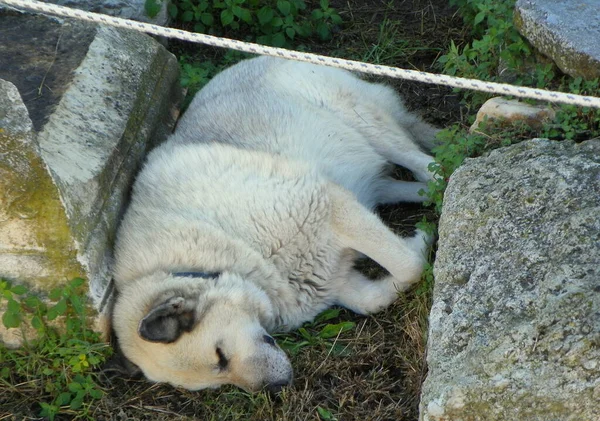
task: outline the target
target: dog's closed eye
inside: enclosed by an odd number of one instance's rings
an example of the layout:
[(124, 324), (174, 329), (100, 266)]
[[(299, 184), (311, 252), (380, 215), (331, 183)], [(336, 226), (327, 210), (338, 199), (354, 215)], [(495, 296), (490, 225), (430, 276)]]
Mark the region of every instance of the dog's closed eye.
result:
[(221, 371), (226, 370), (229, 362), (227, 358), (225, 356), (220, 347), (216, 347), (216, 353), (219, 359), (218, 364), (219, 368)]

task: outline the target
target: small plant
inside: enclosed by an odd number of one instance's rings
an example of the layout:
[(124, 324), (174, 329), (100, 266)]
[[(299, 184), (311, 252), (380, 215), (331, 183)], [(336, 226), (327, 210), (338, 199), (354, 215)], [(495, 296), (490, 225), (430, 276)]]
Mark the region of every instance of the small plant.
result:
[(353, 329), (356, 323), (349, 321), (343, 321), (339, 323), (332, 324), (326, 322), (338, 317), (340, 313), (340, 309), (334, 308), (326, 310), (322, 313), (312, 322), (306, 324), (294, 332), (284, 335), (279, 335), (281, 348), (288, 351), (293, 355), (298, 353), (301, 349), (307, 346), (315, 346), (324, 347), (331, 351), (332, 355), (343, 355), (348, 352), (346, 347), (336, 342), (330, 340), (336, 339), (343, 333)]
[[(579, 107), (571, 105), (561, 105), (557, 110), (555, 121), (550, 123), (544, 127), (539, 136), (552, 139), (585, 140), (600, 136), (600, 110), (592, 108)], [(568, 79), (564, 78), (559, 89), (577, 94), (595, 96), (600, 96), (600, 79), (585, 80), (578, 78)]]
[[(553, 74), (551, 65), (539, 65), (528, 43), (520, 36), (513, 23), (513, 13), (515, 0), (450, 0), (450, 4), (458, 7), (467, 28), (470, 28), (473, 40), (469, 43), (459, 46), (452, 42), (447, 53), (439, 58), (438, 62), (446, 74), (483, 80), (496, 81), (508, 75), (513, 75), (514, 83), (519, 84), (543, 86), (552, 78)], [(489, 98), (489, 94), (470, 91), (463, 93), (466, 105), (477, 107)], [(526, 71), (523, 69), (536, 69)]]
[[(474, 39), (460, 47), (452, 42), (447, 53), (438, 60), (445, 73), (484, 80), (494, 81), (502, 78), (502, 69), (514, 75), (515, 84), (548, 88), (595, 96), (600, 95), (600, 84), (598, 79), (590, 81), (565, 76), (557, 78), (552, 64), (538, 62), (527, 43), (514, 28), (512, 16), (515, 0), (450, 0), (451, 4), (457, 6)], [(439, 135), (439, 146), (433, 150), (437, 162), (430, 168), (435, 175), (435, 181), (429, 182), (428, 203), (434, 205), (437, 212), (441, 212), (444, 192), (450, 176), (466, 157), (476, 156), (500, 146), (505, 146), (528, 138), (543, 137), (559, 140), (566, 139), (583, 140), (592, 138), (600, 135), (600, 111), (568, 105), (556, 106), (556, 119), (537, 131), (523, 123), (505, 127), (484, 122), (485, 132), (469, 133), (466, 124), (473, 123), (474, 117), (469, 115), (464, 123), (442, 130)], [(469, 109), (476, 108), (489, 98), (489, 94), (460, 90), (464, 103)]]
[(185, 109), (193, 97), (203, 86), (207, 84), (212, 77), (218, 72), (219, 68), (215, 65), (213, 61), (207, 61), (195, 62), (189, 57), (185, 55), (179, 56), (179, 64), (181, 73), (180, 82), (181, 86), (187, 90), (186, 100), (184, 104)]
[(215, 75), (226, 67), (230, 66), (251, 55), (232, 50), (228, 50), (217, 60), (203, 60), (194, 58), (184, 54), (179, 57), (179, 63), (181, 76), (180, 79), (180, 85), (187, 90), (186, 97), (183, 104), (183, 109), (187, 108), (196, 93), (210, 81)]
[[(110, 354), (110, 347), (100, 341), (99, 334), (89, 328), (89, 316), (82, 288), (85, 280), (76, 278), (63, 287), (56, 288), (50, 292), (48, 302), (40, 299), (25, 287), (20, 285), (11, 285), (7, 280), (0, 280), (0, 304), (4, 301), (7, 307), (1, 319), (6, 328), (26, 328), (31, 325), (37, 335), (35, 339), (26, 340), (21, 348), (12, 350), (0, 346), (0, 361), (3, 367), (0, 373), (0, 392), (4, 384), (10, 385), (11, 390), (27, 399), (35, 399), (40, 406), (40, 416), (53, 420), (59, 413), (69, 413), (77, 410), (80, 417), (92, 419), (90, 411), (94, 400), (100, 399), (104, 392), (96, 384), (94, 370), (98, 368)], [(19, 386), (35, 385), (35, 393), (19, 392)], [(59, 318), (64, 328), (53, 326)]]

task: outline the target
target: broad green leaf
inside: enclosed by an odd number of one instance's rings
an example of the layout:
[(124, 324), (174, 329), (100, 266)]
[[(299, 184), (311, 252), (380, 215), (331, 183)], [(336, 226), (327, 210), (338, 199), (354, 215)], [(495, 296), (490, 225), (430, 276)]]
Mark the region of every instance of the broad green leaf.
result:
[(66, 313), (67, 309), (67, 303), (66, 299), (63, 298), (54, 305), (51, 309), (52, 310), (54, 310), (58, 315), (62, 315)]
[(7, 307), (8, 312), (10, 312), (16, 314), (20, 314), (21, 310), (21, 307), (19, 302), (11, 298), (11, 299), (8, 300)]
[(73, 288), (77, 288), (81, 286), (85, 283), (85, 280), (81, 278), (75, 278), (70, 282), (70, 286)]
[(211, 13), (202, 13), (200, 17), (201, 22), (205, 25), (208, 26), (212, 26), (214, 21), (214, 19)]
[(61, 289), (63, 288), (56, 288), (50, 291), (49, 298), (54, 301), (55, 301), (59, 300), (62, 295), (63, 290)]
[(285, 0), (278, 0), (277, 3), (277, 7), (282, 14), (282, 15), (287, 16), (290, 14), (291, 8), (289, 1)]
[(317, 411), (320, 417), (325, 421), (330, 421), (334, 420), (333, 414), (328, 410), (319, 406), (317, 407)]
[(189, 10), (187, 11), (185, 11), (182, 16), (182, 21), (185, 22), (191, 22), (194, 18), (194, 12)]
[(272, 40), (273, 46), (278, 47), (284, 47), (286, 44), (285, 36), (283, 32), (280, 32), (273, 35)]
[(326, 339), (338, 336), (338, 334), (345, 332), (354, 328), (355, 324), (354, 322), (347, 321), (336, 324), (329, 324), (324, 327), (319, 334), (320, 338)]
[(145, 11), (147, 15), (151, 18), (153, 18), (160, 12), (161, 8), (161, 1), (159, 0), (146, 0), (144, 6)]
[(330, 15), (332, 23), (339, 25), (343, 23), (341, 16), (336, 13), (334, 13)]
[(13, 294), (20, 295), (25, 294), (28, 290), (25, 286), (21, 285), (15, 285), (10, 289)]
[(167, 7), (168, 12), (171, 18), (176, 19), (178, 14), (178, 9), (176, 5), (172, 3), (170, 3)]
[(252, 22), (252, 16), (251, 11), (245, 8), (242, 8), (240, 19), (249, 24), (253, 23)]
[(79, 409), (82, 406), (83, 402), (83, 398), (81, 397), (77, 397), (71, 401), (70, 405), (70, 409), (75, 410)]
[(321, 20), (323, 17), (324, 16), (322, 11), (317, 9), (315, 9), (311, 14), (312, 19), (315, 20)]
[(43, 304), (41, 300), (36, 296), (29, 296), (23, 301), (26, 306), (32, 309), (36, 309), (40, 307), (43, 307)]
[(221, 24), (224, 26), (228, 26), (229, 25), (233, 22), (234, 18), (234, 16), (233, 12), (229, 9), (226, 9), (222, 11), (220, 16), (221, 20)]
[(2, 319), (3, 325), (7, 328), (15, 328), (20, 326), (21, 321), (20, 317), (16, 314), (7, 311), (3, 314)]
[(338, 317), (340, 313), (340, 309), (336, 308), (333, 308), (326, 310), (318, 315), (315, 320), (315, 323), (323, 322)]
[(76, 382), (73, 382), (68, 385), (68, 389), (72, 392), (75, 393), (81, 390), (82, 390), (82, 386), (80, 383)]
[(473, 20), (474, 25), (477, 25), (483, 21), (486, 15), (485, 11), (478, 12), (474, 19), (474, 22)]
[(72, 394), (68, 392), (63, 392), (56, 398), (55, 403), (58, 406), (62, 406), (66, 405), (71, 402), (72, 396)]
[(270, 23), (274, 16), (274, 12), (272, 8), (264, 6), (257, 12), (257, 16), (259, 23), (259, 24), (264, 25), (268, 23)]
[(32, 327), (36, 329), (37, 330), (43, 329), (44, 327), (44, 325), (40, 317), (38, 316), (34, 316), (33, 318), (32, 316), (31, 323)]
[(233, 6), (231, 10), (233, 14), (237, 17), (241, 19), (242, 7), (236, 5), (234, 6)]
[(89, 392), (90, 396), (95, 399), (101, 399), (103, 395), (104, 394), (102, 390), (93, 388)]

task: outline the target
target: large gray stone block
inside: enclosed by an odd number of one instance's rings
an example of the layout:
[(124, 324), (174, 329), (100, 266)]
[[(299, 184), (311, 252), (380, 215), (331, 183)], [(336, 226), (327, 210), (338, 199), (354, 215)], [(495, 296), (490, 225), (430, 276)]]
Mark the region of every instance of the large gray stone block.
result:
[(109, 268), (111, 250), (117, 224), (135, 172), (148, 149), (166, 138), (175, 122), (181, 97), (176, 58), (151, 37), (135, 32), (36, 15), (0, 11), (1, 56), (0, 78), (9, 81), (0, 83), (0, 276), (30, 285), (43, 292), (76, 276), (89, 279), (91, 295), (97, 305), (102, 300), (110, 277)]
[(439, 246), (434, 270), (436, 282), (430, 320), (427, 357), (429, 372), (423, 387), (420, 420), (443, 421), (594, 421), (600, 418), (600, 139), (580, 143), (534, 140), (494, 151), (486, 157), (468, 160), (452, 176), (447, 189), (439, 229)]
[(515, 11), (515, 25), (522, 35), (530, 41), (533, 46), (553, 60), (562, 71), (575, 77), (579, 76), (589, 79), (600, 77), (600, 0), (517, 0)]

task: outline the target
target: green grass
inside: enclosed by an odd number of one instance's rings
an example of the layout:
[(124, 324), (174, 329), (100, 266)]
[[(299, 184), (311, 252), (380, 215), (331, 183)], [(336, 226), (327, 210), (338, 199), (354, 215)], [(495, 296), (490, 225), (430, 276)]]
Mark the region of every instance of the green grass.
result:
[(360, 59), (362, 61), (374, 64), (385, 64), (394, 63), (403, 60), (409, 60), (411, 56), (419, 52), (426, 51), (433, 51), (438, 52), (442, 50), (417, 43), (416, 44), (414, 39), (410, 40), (403, 35), (403, 31), (401, 23), (386, 17), (380, 25), (376, 40), (369, 40), (365, 38), (362, 39), (365, 52)]

